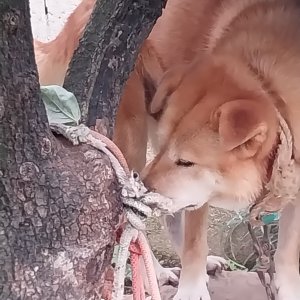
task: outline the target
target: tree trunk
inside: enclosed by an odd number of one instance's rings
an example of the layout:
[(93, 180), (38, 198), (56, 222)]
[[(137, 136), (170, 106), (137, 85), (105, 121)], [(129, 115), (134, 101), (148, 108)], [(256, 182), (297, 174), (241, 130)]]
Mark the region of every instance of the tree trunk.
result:
[(97, 119), (108, 120), (108, 131), (111, 138), (113, 123), (124, 83), (133, 67), (139, 50), (142, 43), (149, 34), (156, 20), (161, 14), (165, 0), (98, 0), (90, 21), (82, 38), (80, 46), (75, 53), (64, 86), (75, 94), (80, 104), (84, 122), (89, 126), (94, 126)]
[(109, 161), (102, 153), (88, 146), (73, 147), (65, 141), (62, 143), (51, 134), (42, 102), (40, 98), (36, 67), (34, 59), (28, 0), (0, 0), (0, 296), (0, 300), (71, 299), (101, 299), (101, 289), (106, 268), (110, 265), (115, 237), (115, 231), (118, 225), (121, 208), (119, 197), (119, 189)]

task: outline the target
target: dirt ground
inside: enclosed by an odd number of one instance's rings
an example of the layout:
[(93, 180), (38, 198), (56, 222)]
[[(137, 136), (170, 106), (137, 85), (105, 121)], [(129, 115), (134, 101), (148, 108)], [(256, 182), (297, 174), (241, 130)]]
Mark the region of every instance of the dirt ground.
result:
[[(264, 289), (255, 273), (248, 272), (236, 271), (234, 272), (223, 272), (215, 277), (211, 277), (209, 283), (208, 287), (211, 295), (211, 300), (239, 300), (243, 299), (248, 300), (268, 300)], [(162, 300), (169, 300), (173, 299), (177, 289), (173, 287), (169, 286), (164, 286), (160, 289)], [(132, 295), (124, 296), (124, 300), (133, 300)], [(150, 296), (147, 300), (151, 300)]]
[[(60, 31), (67, 18), (73, 10), (82, 0), (66, 0), (62, 1), (52, 0), (29, 0), (30, 4), (32, 30), (34, 38), (45, 42), (55, 38)], [(45, 7), (45, 3), (48, 10), (48, 15), (45, 14)]]

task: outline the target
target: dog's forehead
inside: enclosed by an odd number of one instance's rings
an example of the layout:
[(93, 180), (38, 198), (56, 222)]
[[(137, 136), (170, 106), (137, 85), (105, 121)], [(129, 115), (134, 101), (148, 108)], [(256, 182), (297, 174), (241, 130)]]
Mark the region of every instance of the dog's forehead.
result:
[(210, 97), (208, 96), (199, 98), (197, 102), (179, 121), (176, 127), (175, 134), (182, 137), (184, 139), (192, 139), (202, 134), (205, 129), (209, 127), (210, 118), (211, 112), (211, 107), (207, 103)]
[(219, 142), (219, 137), (217, 132), (213, 131), (207, 123), (202, 124), (197, 122), (197, 120), (193, 120), (188, 123), (183, 122), (183, 121), (179, 123), (177, 128), (173, 132), (169, 141), (169, 148), (171, 153), (176, 153), (180, 155), (193, 155), (197, 156), (205, 154), (205, 152), (218, 148)]
[[(172, 134), (179, 128), (183, 127), (184, 129), (186, 126), (181, 124), (186, 122), (184, 121), (190, 113), (191, 110), (195, 104), (198, 100), (197, 95), (188, 95), (179, 91), (176, 91), (171, 95), (163, 114), (162, 115), (158, 125), (158, 134), (162, 142), (166, 142), (170, 139)], [(189, 127), (188, 123), (187, 127)]]

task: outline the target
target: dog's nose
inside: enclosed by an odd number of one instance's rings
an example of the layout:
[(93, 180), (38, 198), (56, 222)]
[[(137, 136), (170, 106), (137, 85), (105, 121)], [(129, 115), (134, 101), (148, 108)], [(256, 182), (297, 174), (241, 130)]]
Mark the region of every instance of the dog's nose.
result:
[(149, 191), (153, 192), (157, 192), (157, 189), (153, 179), (151, 175), (152, 174), (148, 174), (144, 177), (141, 177), (142, 181), (144, 185), (147, 189)]
[(152, 183), (150, 171), (151, 169), (151, 163), (146, 166), (145, 166), (140, 175), (140, 177), (145, 186), (148, 190), (154, 191), (154, 188)]
[(150, 191), (154, 193), (157, 193), (158, 192), (156, 188), (147, 187), (148, 191)]
[(147, 177), (146, 175), (146, 177), (143, 178), (142, 176), (142, 180), (143, 182), (145, 187), (150, 191), (154, 192), (156, 191), (155, 187), (153, 187), (151, 180), (148, 175)]
[(141, 179), (145, 186), (148, 190), (153, 192), (157, 192), (157, 186), (159, 183), (157, 180), (157, 174), (156, 165), (153, 160), (152, 162), (151, 162), (147, 165), (144, 168), (141, 173)]
[(140, 174), (140, 177), (143, 181), (147, 176), (148, 178), (149, 173), (151, 169), (151, 165), (153, 164), (150, 163), (146, 165), (143, 169)]

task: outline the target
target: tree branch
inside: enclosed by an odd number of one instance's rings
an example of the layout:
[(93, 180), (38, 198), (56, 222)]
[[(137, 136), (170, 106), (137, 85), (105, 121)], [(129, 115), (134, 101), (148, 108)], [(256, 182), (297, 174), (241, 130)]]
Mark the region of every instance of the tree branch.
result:
[[(36, 67), (34, 59), (33, 41), (29, 14), (29, 5), (28, 1), (11, 0), (0, 0), (0, 97), (0, 169), (5, 169), (5, 165), (9, 160), (9, 155), (14, 144), (18, 148), (26, 149), (25, 155), (28, 160), (45, 155), (42, 152), (47, 150), (52, 135), (48, 124), (45, 109), (39, 95), (39, 87)], [(9, 140), (8, 136), (13, 137), (13, 140)], [(29, 28), (29, 30), (24, 30), (24, 28)]]
[(20, 300), (27, 299), (54, 299), (59, 300), (72, 299), (76, 300), (89, 299), (100, 300), (106, 271), (110, 266), (116, 234), (122, 209), (119, 186), (109, 160), (103, 153), (87, 145), (73, 146), (64, 139), (56, 140), (51, 133), (48, 125), (44, 106), (39, 96), (39, 88), (33, 50), (29, 6), (29, 0), (0, 0), (0, 299)]
[(88, 25), (78, 48), (73, 57), (67, 77), (65, 81), (65, 87), (76, 95), (79, 102), (83, 116), (83, 121), (89, 126), (94, 126), (97, 118), (107, 118), (109, 122), (110, 134), (111, 135), (117, 108), (124, 83), (133, 67), (141, 45), (150, 32), (156, 20), (161, 14), (164, 0), (99, 0), (96, 4), (91, 20)]

